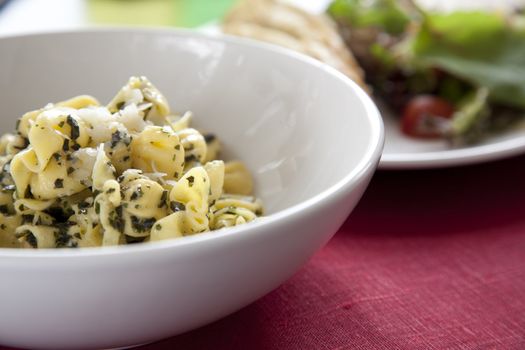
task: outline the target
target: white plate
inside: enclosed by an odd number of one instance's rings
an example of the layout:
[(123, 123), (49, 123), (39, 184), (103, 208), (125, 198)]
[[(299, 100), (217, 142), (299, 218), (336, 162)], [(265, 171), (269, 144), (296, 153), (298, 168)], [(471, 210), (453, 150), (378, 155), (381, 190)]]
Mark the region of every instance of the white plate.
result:
[(401, 134), (398, 118), (383, 112), (383, 118), (385, 126), (385, 145), (379, 168), (393, 170), (434, 168), (456, 166), (487, 162), (525, 153), (525, 121), (511, 129), (489, 137), (476, 145), (454, 148), (447, 142), (443, 140), (432, 141), (414, 139)]
[[(420, 140), (408, 137), (401, 133), (398, 118), (382, 111), (385, 128), (385, 145), (378, 169), (391, 170), (436, 168), (466, 165), (501, 159), (520, 154), (525, 152), (525, 122), (515, 128), (487, 138), (478, 144), (466, 147), (453, 147), (447, 142), (442, 140), (438, 141)], [(288, 0), (288, 1), (309, 11), (315, 13), (323, 12), (331, 1), (327, 0), (304, 1), (298, 0)], [(443, 0), (439, 2), (431, 0), (418, 0), (426, 6), (444, 10), (448, 9), (445, 5), (458, 5), (449, 0)], [(212, 25), (207, 27), (206, 32), (218, 31), (216, 24), (214, 30)], [(486, 5), (471, 3), (477, 7)]]

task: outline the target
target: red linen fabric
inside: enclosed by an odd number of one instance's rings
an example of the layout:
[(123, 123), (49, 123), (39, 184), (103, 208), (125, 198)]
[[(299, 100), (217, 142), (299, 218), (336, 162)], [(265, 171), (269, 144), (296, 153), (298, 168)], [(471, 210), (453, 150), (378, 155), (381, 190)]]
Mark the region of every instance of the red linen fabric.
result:
[(364, 197), (354, 212), (332, 240), (301, 271), (275, 291), (242, 310), (218, 322), (180, 336), (142, 347), (146, 350), (183, 349), (525, 349), (525, 156), (489, 164), (452, 169), (377, 173)]

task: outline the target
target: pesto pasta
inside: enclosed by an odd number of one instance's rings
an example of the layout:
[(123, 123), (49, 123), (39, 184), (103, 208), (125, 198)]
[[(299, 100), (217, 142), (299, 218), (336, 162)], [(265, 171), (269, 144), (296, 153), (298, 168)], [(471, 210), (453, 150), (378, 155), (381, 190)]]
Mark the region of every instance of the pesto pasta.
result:
[(146, 77), (131, 77), (128, 82), (107, 105), (103, 106), (92, 96), (79, 96), (26, 113), (17, 122), (16, 133), (3, 135), (0, 139), (0, 247), (21, 248), (51, 248), (108, 246), (176, 238), (238, 225), (251, 221), (264, 212), (261, 201), (253, 196), (253, 181), (247, 168), (240, 161), (226, 162), (219, 159), (220, 143), (215, 135), (201, 132), (191, 127), (192, 113), (188, 112), (181, 116), (172, 113), (166, 99)]

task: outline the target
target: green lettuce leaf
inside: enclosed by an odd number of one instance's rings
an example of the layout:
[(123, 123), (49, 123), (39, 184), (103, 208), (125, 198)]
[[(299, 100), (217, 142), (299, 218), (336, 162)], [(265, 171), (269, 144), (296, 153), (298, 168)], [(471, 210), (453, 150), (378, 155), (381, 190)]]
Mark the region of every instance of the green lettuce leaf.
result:
[(489, 114), (488, 103), (488, 88), (479, 88), (478, 90), (468, 95), (460, 104), (458, 109), (454, 114), (452, 118), (450, 134), (449, 136), (457, 140), (461, 140), (468, 143), (470, 140), (475, 141), (484, 133), (483, 127), (487, 127), (487, 118)]
[(456, 12), (448, 14), (426, 14), (420, 28), (413, 37), (409, 38), (411, 50), (411, 59), (415, 64), (438, 68), (460, 78), (478, 87), (484, 87), (488, 89), (491, 101), (515, 107), (525, 108), (525, 29), (514, 21), (499, 14), (482, 12)]
[(391, 34), (397, 35), (402, 33), (409, 22), (410, 18), (397, 4), (395, 0), (334, 0), (327, 11), (332, 17), (339, 20), (343, 20), (353, 27), (366, 27), (373, 26), (381, 29)]

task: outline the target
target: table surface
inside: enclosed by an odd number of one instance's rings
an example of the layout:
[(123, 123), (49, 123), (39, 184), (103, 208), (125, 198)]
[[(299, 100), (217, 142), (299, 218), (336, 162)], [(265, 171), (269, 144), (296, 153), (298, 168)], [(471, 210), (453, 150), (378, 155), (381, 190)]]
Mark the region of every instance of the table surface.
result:
[[(525, 156), (492, 163), (449, 169), (418, 171), (378, 172), (357, 208), (335, 236), (302, 270), (276, 290), (242, 310), (213, 324), (177, 337), (141, 347), (149, 350), (172, 349), (454, 349), (525, 349), (525, 200)], [(7, 6), (0, 18), (0, 34), (48, 29), (83, 26), (78, 1), (52, 0), (69, 9), (69, 22), (51, 20), (22, 25), (19, 19), (27, 16), (29, 7), (37, 14), (36, 0), (18, 0)]]
[(149, 350), (172, 349), (408, 349), (525, 349), (525, 205), (525, 156), (507, 160), (469, 167), (422, 171), (378, 172), (359, 205), (332, 240), (298, 273), (275, 291), (233, 315), (208, 326), (174, 338), (142, 347)]

